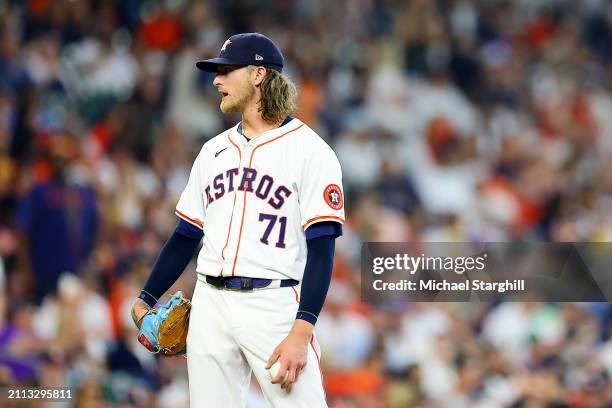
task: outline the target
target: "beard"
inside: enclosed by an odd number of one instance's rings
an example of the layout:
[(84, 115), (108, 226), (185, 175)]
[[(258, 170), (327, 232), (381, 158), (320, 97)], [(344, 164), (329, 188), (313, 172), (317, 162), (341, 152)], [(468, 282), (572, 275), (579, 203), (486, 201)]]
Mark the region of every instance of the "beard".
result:
[(255, 88), (249, 84), (243, 88), (243, 92), (226, 96), (227, 97), (223, 97), (220, 103), (220, 110), (224, 113), (242, 113), (245, 109), (248, 104), (253, 98), (255, 94)]

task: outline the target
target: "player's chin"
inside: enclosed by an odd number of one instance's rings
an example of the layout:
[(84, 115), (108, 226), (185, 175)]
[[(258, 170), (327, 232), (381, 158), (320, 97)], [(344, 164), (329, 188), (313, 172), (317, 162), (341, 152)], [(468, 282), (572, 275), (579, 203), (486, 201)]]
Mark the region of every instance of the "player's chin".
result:
[(226, 101), (227, 97), (224, 97), (220, 103), (220, 109), (222, 113), (232, 113), (237, 111), (236, 108), (235, 104), (233, 104), (229, 101)]

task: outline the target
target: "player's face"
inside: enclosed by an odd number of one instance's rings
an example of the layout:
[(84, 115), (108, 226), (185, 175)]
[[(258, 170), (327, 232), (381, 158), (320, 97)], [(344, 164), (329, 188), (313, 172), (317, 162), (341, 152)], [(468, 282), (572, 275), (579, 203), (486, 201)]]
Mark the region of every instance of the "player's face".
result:
[(223, 66), (219, 66), (213, 85), (217, 87), (222, 96), (220, 108), (223, 113), (244, 112), (248, 104), (252, 102), (255, 96), (255, 86), (251, 83), (249, 73), (247, 67)]

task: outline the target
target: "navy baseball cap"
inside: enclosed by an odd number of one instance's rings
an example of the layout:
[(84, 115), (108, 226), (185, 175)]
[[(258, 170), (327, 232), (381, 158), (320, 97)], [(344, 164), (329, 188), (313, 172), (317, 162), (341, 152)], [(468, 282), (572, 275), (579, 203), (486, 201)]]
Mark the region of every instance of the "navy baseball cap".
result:
[(278, 47), (267, 37), (259, 33), (243, 33), (231, 36), (223, 45), (218, 57), (210, 59), (198, 61), (196, 65), (199, 69), (210, 72), (217, 72), (218, 65), (230, 65), (239, 66), (250, 65), (263, 66), (282, 71), (284, 64), (284, 59), (282, 54)]

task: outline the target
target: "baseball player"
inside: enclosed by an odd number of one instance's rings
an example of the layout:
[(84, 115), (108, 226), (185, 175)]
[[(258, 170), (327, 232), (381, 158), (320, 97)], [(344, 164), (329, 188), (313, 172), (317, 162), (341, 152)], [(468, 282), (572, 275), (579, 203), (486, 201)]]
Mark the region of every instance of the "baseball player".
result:
[(296, 88), (282, 72), (284, 60), (280, 50), (270, 39), (257, 32), (232, 35), (222, 46), (218, 58), (196, 62), (199, 69), (216, 73), (213, 83), (221, 95), (220, 109), (223, 113), (240, 112), (243, 118), (238, 124), (205, 143), (193, 165), (188, 182), (175, 209), (180, 222), (163, 248), (143, 289), (133, 308), (133, 316), (137, 321), (179, 277), (201, 241), (202, 246), (197, 259), (197, 281), (193, 296), (187, 339), (187, 358), (191, 407), (241, 407), (246, 404), (251, 374), (255, 374), (268, 404), (273, 407), (327, 407), (319, 364), (320, 352), (314, 328), (331, 280), (335, 238), (343, 234), (344, 206), (340, 165), (334, 152), (312, 129), (291, 115), (296, 109)]

